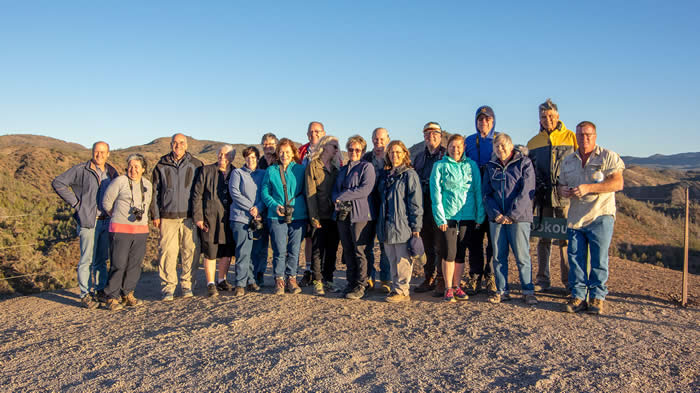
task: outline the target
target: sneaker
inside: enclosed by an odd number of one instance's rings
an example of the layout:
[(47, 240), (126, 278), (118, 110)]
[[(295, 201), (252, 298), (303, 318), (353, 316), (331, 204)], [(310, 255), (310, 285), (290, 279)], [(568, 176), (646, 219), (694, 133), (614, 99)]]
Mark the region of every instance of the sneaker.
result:
[(239, 297), (245, 295), (245, 289), (242, 287), (236, 286), (232, 294), (233, 297)]
[(497, 285), (496, 287), (495, 275), (491, 274), (490, 275), (486, 275), (485, 279), (486, 289), (488, 293), (493, 294), (498, 292)]
[(391, 292), (386, 298), (386, 301), (390, 303), (397, 303), (410, 301), (410, 297), (409, 295), (405, 295), (399, 294), (395, 292)]
[(331, 281), (323, 281), (324, 290), (326, 290), (333, 293), (339, 293), (343, 291)]
[(512, 300), (512, 298), (509, 293), (504, 293), (502, 294), (496, 293), (489, 296), (488, 300), (490, 303), (497, 304), (503, 302)]
[(93, 301), (93, 297), (91, 294), (87, 294), (81, 298), (80, 301), (82, 307), (90, 309), (94, 309), (98, 307), (99, 305), (97, 302)]
[(119, 303), (119, 299), (108, 299), (106, 303), (106, 308), (111, 311), (115, 311), (122, 310), (124, 307)]
[(352, 291), (346, 294), (345, 297), (346, 299), (357, 300), (362, 298), (365, 294), (365, 290), (362, 286), (358, 286)]
[(534, 294), (529, 294), (524, 296), (524, 302), (528, 305), (535, 305), (538, 303), (537, 299)]
[(575, 313), (586, 310), (587, 309), (587, 305), (585, 301), (581, 299), (575, 298), (571, 298), (565, 305), (564, 303), (563, 311), (567, 313)]
[(133, 291), (124, 296), (122, 296), (122, 300), (121, 304), (122, 304), (127, 307), (136, 307), (141, 305), (144, 303), (139, 299), (138, 299), (134, 296), (134, 292)]
[(322, 282), (317, 280), (314, 280), (313, 283), (313, 294), (316, 295), (321, 296), (325, 295), (324, 286)]
[(604, 304), (604, 300), (595, 298), (590, 303), (586, 312), (590, 314), (598, 315), (603, 314)]
[(444, 295), (443, 300), (446, 302), (456, 302), (456, 300), (454, 297), (453, 289), (451, 288), (444, 290)]
[(465, 289), (466, 287), (466, 294), (471, 296), (476, 295), (481, 285), (481, 280), (480, 276), (474, 275), (475, 276), (470, 276), (468, 280)]
[(373, 290), (374, 288), (375, 283), (373, 279), (372, 278), (368, 278), (367, 281), (366, 290)]
[(435, 289), (435, 279), (431, 277), (432, 278), (426, 278), (419, 286), (414, 289), (414, 292), (419, 293), (429, 292), (430, 291)]
[(311, 271), (307, 270), (304, 273), (302, 278), (299, 284), (299, 286), (303, 287), (310, 286), (313, 280), (313, 275)]
[(264, 285), (264, 274), (263, 272), (259, 272), (258, 274), (257, 272), (255, 279), (256, 283), (259, 287), (263, 287)]
[(436, 285), (433, 293), (433, 297), (441, 297), (444, 295), (445, 291), (445, 287), (444, 280), (442, 277), (438, 276), (435, 280)]
[(380, 285), (381, 292), (388, 294), (391, 293), (391, 288), (392, 282), (390, 281), (382, 281), (381, 280)]
[(193, 291), (190, 289), (183, 289), (182, 294), (182, 298), (192, 298), (193, 296)]
[(276, 278), (275, 281), (275, 294), (278, 295), (283, 295), (285, 292), (285, 285), (284, 280), (280, 278)]
[(296, 277), (288, 277), (287, 282), (287, 290), (288, 292), (293, 294), (297, 294), (301, 292), (301, 287), (297, 284)]
[(231, 291), (233, 288), (233, 286), (225, 280), (224, 280), (216, 284), (216, 289), (219, 291)]
[(207, 296), (210, 297), (214, 297), (218, 296), (219, 289), (218, 285), (214, 284), (215, 283), (211, 283), (207, 285)]
[(454, 297), (456, 300), (463, 301), (468, 300), (469, 297), (468, 297), (467, 293), (464, 292), (461, 287), (457, 286), (459, 287), (453, 288)]
[(246, 290), (250, 292), (256, 292), (260, 291), (260, 286), (259, 286), (255, 283), (251, 283), (246, 286)]
[(164, 293), (162, 299), (162, 301), (166, 302), (170, 302), (174, 300), (174, 296), (173, 293)]

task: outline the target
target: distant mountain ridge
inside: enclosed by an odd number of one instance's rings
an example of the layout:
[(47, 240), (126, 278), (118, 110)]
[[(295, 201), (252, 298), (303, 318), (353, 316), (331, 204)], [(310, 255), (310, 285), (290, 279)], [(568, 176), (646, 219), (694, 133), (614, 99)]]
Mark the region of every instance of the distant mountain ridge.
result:
[(695, 170), (700, 170), (700, 152), (686, 152), (688, 153), (683, 153), (668, 155), (655, 154), (645, 158), (644, 157), (624, 156), (621, 157), (627, 166), (636, 165), (655, 168), (664, 169)]

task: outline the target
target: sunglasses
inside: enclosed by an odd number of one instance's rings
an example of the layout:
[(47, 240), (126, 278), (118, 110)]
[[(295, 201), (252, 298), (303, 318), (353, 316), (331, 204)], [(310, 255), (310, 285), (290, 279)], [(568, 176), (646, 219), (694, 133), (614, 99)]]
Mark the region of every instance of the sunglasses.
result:
[(362, 149), (353, 149), (352, 148), (348, 149), (349, 154), (350, 153), (357, 152), (362, 152)]

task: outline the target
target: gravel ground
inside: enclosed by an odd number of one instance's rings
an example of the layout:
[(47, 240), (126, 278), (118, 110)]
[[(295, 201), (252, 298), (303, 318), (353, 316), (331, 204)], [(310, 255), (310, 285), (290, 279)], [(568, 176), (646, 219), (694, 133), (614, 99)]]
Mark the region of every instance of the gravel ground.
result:
[[(381, 392), (466, 391), (597, 391), (614, 392), (700, 391), (699, 310), (696, 296), (690, 308), (679, 308), (670, 297), (679, 292), (680, 272), (613, 258), (606, 315), (566, 314), (559, 311), (565, 299), (555, 294), (538, 294), (540, 304), (526, 307), (517, 293), (513, 301), (492, 306), (481, 293), (465, 302), (446, 304), (428, 294), (415, 294), (409, 304), (387, 304), (382, 294), (372, 292), (359, 302), (342, 299), (336, 293), (325, 297), (312, 296), (308, 287), (299, 295), (274, 296), (269, 285), (262, 293), (236, 298), (227, 293), (213, 299), (206, 298), (201, 284), (193, 299), (177, 299), (171, 303), (159, 302), (158, 274), (144, 274), (135, 293), (147, 303), (137, 308), (116, 312), (78, 308), (77, 289), (8, 298), (0, 301), (0, 386), (2, 391), (122, 392), (127, 391)], [(699, 294), (700, 278), (691, 276), (691, 295)], [(511, 263), (511, 283), (517, 282), (517, 274)], [(558, 275), (558, 261), (552, 260), (553, 275)], [(335, 274), (342, 283), (343, 270)], [(413, 286), (423, 280), (415, 277)]]

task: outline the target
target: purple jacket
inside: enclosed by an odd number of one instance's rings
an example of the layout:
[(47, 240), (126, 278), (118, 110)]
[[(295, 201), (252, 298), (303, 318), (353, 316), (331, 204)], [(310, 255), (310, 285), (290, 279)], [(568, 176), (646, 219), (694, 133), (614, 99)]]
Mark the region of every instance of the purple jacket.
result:
[(332, 192), (332, 201), (352, 201), (352, 208), (350, 219), (352, 223), (375, 220), (376, 214), (375, 208), (371, 200), (371, 195), (375, 182), (375, 170), (371, 163), (359, 160), (350, 162), (346, 165), (341, 167)]
[(493, 221), (500, 214), (510, 217), (515, 222), (533, 222), (533, 200), (535, 192), (535, 173), (533, 165), (530, 159), (517, 150), (514, 150), (514, 154), (510, 161), (504, 166), (495, 155), (487, 165), (482, 182), (482, 190), (485, 208), (488, 215), (489, 221)]

